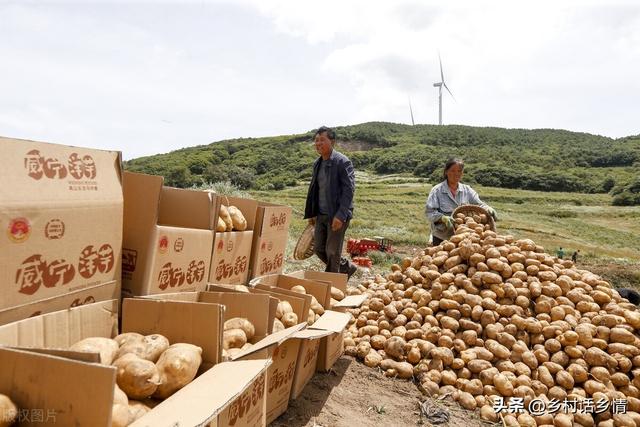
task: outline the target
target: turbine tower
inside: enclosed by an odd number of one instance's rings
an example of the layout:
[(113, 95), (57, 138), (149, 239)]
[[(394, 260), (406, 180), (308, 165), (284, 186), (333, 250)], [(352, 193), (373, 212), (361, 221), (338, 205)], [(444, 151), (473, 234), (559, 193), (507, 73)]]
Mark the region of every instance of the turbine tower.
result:
[(439, 60), (441, 76), (441, 81), (433, 84), (434, 87), (438, 87), (439, 89), (439, 125), (443, 125), (442, 118), (442, 89), (443, 87), (447, 90), (454, 100), (455, 100), (450, 90), (447, 86), (445, 82), (444, 77), (440, 55), (439, 56)]

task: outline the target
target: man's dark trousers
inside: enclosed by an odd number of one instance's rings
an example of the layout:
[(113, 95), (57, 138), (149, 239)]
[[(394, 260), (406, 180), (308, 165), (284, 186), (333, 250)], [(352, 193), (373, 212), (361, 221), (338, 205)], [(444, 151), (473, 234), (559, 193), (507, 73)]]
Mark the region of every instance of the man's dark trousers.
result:
[[(326, 265), (325, 272), (346, 273), (345, 269), (341, 267), (341, 257), (345, 232), (348, 227), (350, 220), (347, 220), (342, 226), (340, 230), (334, 232), (331, 227), (332, 219), (327, 215), (319, 214), (316, 219), (314, 234), (314, 252)], [(346, 263), (346, 270), (348, 270), (348, 263)]]

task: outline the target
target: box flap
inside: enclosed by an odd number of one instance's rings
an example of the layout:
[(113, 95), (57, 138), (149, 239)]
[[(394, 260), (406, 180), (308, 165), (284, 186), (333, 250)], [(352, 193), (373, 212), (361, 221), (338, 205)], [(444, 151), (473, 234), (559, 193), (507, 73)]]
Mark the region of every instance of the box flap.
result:
[(267, 359), (227, 362), (218, 364), (195, 379), (186, 387), (180, 390), (162, 402), (149, 412), (130, 426), (135, 427), (152, 427), (199, 426), (208, 425), (227, 405), (244, 392), (247, 388), (272, 362)]
[[(39, 411), (46, 425), (108, 427), (111, 416), (116, 371), (115, 367), (77, 361), (56, 356), (41, 354), (34, 352), (0, 347), (0, 393), (10, 396), (19, 409)], [(28, 425), (35, 425), (40, 423), (34, 422)]]
[(124, 215), (124, 233), (125, 241), (123, 246), (127, 247), (127, 237), (146, 240), (150, 234), (150, 230), (157, 224), (160, 195), (164, 180), (162, 176), (144, 174), (125, 171), (123, 175)]
[(332, 308), (351, 308), (360, 307), (368, 297), (368, 295), (355, 295), (347, 296), (342, 300), (332, 306)]
[(66, 348), (80, 340), (89, 337), (112, 337), (117, 335), (118, 325), (118, 300), (110, 300), (81, 306), (38, 316), (0, 326), (0, 344), (12, 346), (23, 347)]
[(141, 296), (137, 296), (136, 298), (150, 299), (163, 300), (182, 301), (187, 302), (199, 302), (199, 291), (191, 291), (189, 292), (183, 292), (171, 293), (157, 294)]
[(64, 294), (38, 300), (0, 310), (0, 325), (10, 323), (43, 314), (58, 311), (91, 303), (116, 299), (120, 297), (120, 290), (119, 283), (115, 280), (107, 282), (101, 283)]
[(83, 351), (75, 351), (59, 349), (36, 348), (10, 347), (19, 350), (28, 351), (34, 353), (49, 355), (66, 358), (67, 359), (90, 363), (100, 363), (100, 353), (95, 353)]
[(325, 337), (333, 334), (335, 332), (326, 330), (308, 329), (304, 329), (294, 334), (292, 338), (306, 339), (310, 340)]
[(278, 332), (272, 334), (266, 337), (249, 348), (233, 357), (232, 360), (238, 360), (263, 349), (276, 345), (280, 345), (290, 338), (293, 338), (295, 333), (302, 330), (306, 327), (306, 323), (299, 323), (299, 324)]
[(186, 342), (199, 346), (203, 349), (202, 358), (204, 364), (215, 364), (221, 361), (223, 316), (225, 308), (217, 304), (200, 303), (140, 298), (133, 299), (129, 298), (123, 301), (122, 332), (137, 332), (145, 335), (157, 333), (165, 336), (172, 343)]
[(343, 273), (323, 272), (319, 271), (311, 271), (300, 270), (286, 274), (295, 277), (303, 278), (311, 280), (327, 281), (331, 283), (331, 285), (339, 289), (344, 292), (346, 292), (348, 279), (347, 275)]
[(331, 331), (337, 333), (342, 333), (349, 321), (350, 315), (346, 313), (335, 312), (337, 311), (326, 310), (322, 316), (312, 325), (308, 328), (319, 330), (326, 330)]
[(313, 295), (321, 306), (322, 305), (325, 309), (330, 309), (331, 297), (331, 283), (326, 281), (312, 280), (280, 274), (276, 275), (262, 276), (255, 284), (261, 284), (289, 290), (296, 285), (300, 285), (304, 287), (308, 295)]
[(212, 230), (213, 228), (213, 221), (212, 202), (210, 194), (205, 191), (201, 191), (168, 187), (162, 187), (158, 212), (158, 224), (177, 227)]

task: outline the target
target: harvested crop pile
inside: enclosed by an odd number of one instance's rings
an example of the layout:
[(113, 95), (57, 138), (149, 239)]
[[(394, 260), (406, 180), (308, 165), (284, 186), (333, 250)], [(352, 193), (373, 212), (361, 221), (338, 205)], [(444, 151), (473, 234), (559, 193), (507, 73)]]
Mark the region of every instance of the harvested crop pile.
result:
[[(449, 241), (427, 249), (413, 259), (406, 258), (385, 277), (379, 275), (347, 293), (366, 293), (371, 297), (358, 309), (349, 310), (353, 317), (344, 339), (345, 353), (362, 359), (367, 366), (381, 368), (387, 375), (415, 379), (424, 393), (430, 395), (450, 395), (463, 407), (470, 410), (480, 409), (481, 418), (496, 422), (499, 417), (494, 408), (503, 401), (505, 407), (516, 401), (523, 402), (515, 413), (501, 412), (503, 425), (610, 426), (640, 426), (640, 339), (636, 332), (640, 325), (640, 313), (599, 276), (576, 268), (570, 261), (553, 258), (531, 240), (515, 240), (513, 236), (496, 234), (470, 217), (456, 218), (457, 230)], [(610, 410), (624, 399), (627, 413)], [(576, 401), (575, 409), (564, 410), (564, 400)], [(593, 408), (598, 403), (608, 409), (595, 414)]]

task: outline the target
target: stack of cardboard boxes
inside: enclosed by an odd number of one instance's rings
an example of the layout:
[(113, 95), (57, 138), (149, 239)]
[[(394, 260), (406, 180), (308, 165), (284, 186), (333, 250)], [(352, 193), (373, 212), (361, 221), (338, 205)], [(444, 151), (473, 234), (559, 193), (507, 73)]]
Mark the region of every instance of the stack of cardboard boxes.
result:
[[(120, 153), (0, 138), (5, 154), (5, 167), (0, 172), (0, 225), (5, 232), (0, 240), (0, 326), (0, 393), (13, 396), (21, 410), (38, 411), (38, 421), (61, 425), (110, 425), (116, 368), (97, 364), (97, 355), (66, 350), (71, 344), (90, 336), (113, 337), (122, 331), (164, 335), (172, 342), (188, 342), (203, 348), (200, 374), (192, 383), (158, 405), (133, 425), (142, 426), (184, 425), (265, 426), (286, 411), (290, 400), (297, 398), (316, 371), (328, 371), (342, 353), (342, 333), (350, 317), (338, 305), (331, 309), (331, 285), (346, 291), (346, 275), (306, 272), (282, 275), (292, 208), (243, 198), (220, 196), (210, 192), (164, 187), (162, 177), (121, 171)], [(222, 362), (222, 330), (225, 319), (244, 316), (253, 323), (257, 332), (252, 347), (234, 356), (233, 361)], [(215, 232), (221, 204), (238, 207), (248, 223), (244, 231)], [(300, 322), (284, 331), (272, 332), (278, 302), (288, 300)], [(313, 295), (325, 313), (311, 325), (306, 325)], [(232, 290), (224, 285), (246, 284), (253, 279), (249, 294)], [(304, 285), (307, 295), (291, 291), (295, 285)], [(344, 308), (358, 303), (344, 301)]]

